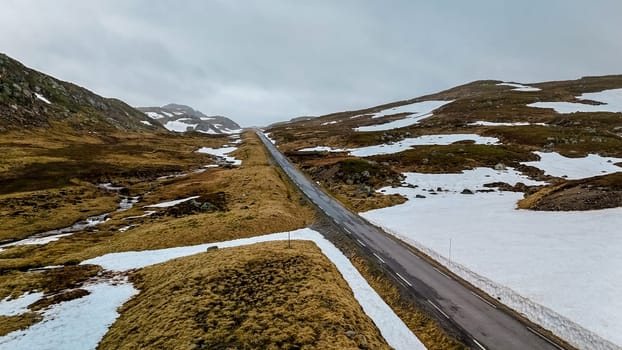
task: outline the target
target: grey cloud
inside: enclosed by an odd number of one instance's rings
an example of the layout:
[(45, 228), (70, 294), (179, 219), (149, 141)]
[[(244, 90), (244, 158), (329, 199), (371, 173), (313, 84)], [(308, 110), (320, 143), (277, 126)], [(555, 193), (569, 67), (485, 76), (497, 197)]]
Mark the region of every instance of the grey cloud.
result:
[(1, 50), (35, 68), (87, 87), (103, 95), (118, 97), (138, 106), (163, 104), (173, 102), (188, 104), (208, 114), (224, 114), (244, 125), (262, 125), (300, 115), (313, 115), (367, 106), (434, 92), (476, 79), (497, 79), (527, 82), (557, 79), (570, 79), (585, 75), (621, 73), (622, 44), (620, 40), (622, 4), (618, 1), (529, 1), (511, 2), (487, 0), (473, 1), (298, 1), (276, 0), (234, 1), (60, 0), (54, 1), (4, 0), (0, 21)]

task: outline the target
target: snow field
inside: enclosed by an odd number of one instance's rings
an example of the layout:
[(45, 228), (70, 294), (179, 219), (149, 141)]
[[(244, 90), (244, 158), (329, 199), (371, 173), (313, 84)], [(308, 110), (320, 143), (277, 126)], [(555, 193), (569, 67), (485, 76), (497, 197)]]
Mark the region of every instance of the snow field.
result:
[[(498, 181), (512, 184), (522, 182), (528, 185), (539, 184), (510, 169), (506, 173), (481, 168), (459, 174), (430, 174), (406, 173), (406, 182), (419, 187), (382, 188), (382, 192), (387, 194), (400, 193), (410, 200), (396, 206), (360, 213), (363, 217), (424, 252), (476, 286), (520, 313), (582, 349), (620, 349), (622, 322), (622, 300), (618, 297), (622, 287), (622, 254), (622, 242), (618, 233), (622, 223), (622, 208), (580, 212), (541, 212), (516, 209), (516, 202), (523, 197), (522, 193), (500, 192), (461, 194), (462, 189), (481, 190), (483, 184)], [(415, 198), (423, 194), (427, 198)], [(449, 250), (451, 240), (451, 258)]]

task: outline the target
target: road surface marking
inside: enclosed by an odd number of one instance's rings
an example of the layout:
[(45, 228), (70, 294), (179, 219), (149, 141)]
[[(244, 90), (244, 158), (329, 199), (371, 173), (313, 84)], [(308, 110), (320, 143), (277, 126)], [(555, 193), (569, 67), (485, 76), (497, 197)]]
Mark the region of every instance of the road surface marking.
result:
[(386, 262), (379, 256), (375, 253), (372, 253), (381, 263), (386, 264)]
[(398, 277), (405, 282), (408, 286), (412, 287), (412, 284), (406, 279), (398, 273), (396, 272), (397, 277)]
[(476, 293), (472, 291), (471, 290), (471, 294), (472, 294), (477, 297), (481, 300), (483, 301), (490, 306), (496, 309), (497, 307), (493, 304), (491, 303), (487, 300)]
[(562, 347), (550, 340), (543, 335), (537, 331), (527, 326), (526, 328), (530, 331), (544, 340), (557, 348), (561, 350), (565, 350)]
[(449, 319), (451, 318), (444, 312), (433, 302), (429, 300), (428, 301), (429, 303), (444, 316)]
[(355, 240), (362, 246), (365, 247), (366, 246), (363, 242), (358, 239)]
[(349, 229), (344, 227), (343, 229), (349, 234), (351, 235), (352, 233)]
[(435, 270), (444, 276), (449, 279), (452, 279), (449, 276), (437, 268), (435, 267), (433, 267)]
[(472, 339), (475, 344), (479, 347), (484, 350), (487, 350), (484, 346), (475, 339), (474, 338)]

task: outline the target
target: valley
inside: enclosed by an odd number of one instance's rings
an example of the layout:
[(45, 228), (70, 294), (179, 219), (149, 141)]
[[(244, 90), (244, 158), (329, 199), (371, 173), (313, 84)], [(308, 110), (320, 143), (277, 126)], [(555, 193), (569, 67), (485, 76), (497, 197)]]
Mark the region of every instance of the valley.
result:
[(227, 117), (208, 115), (182, 104), (136, 108), (25, 67), (7, 56), (0, 56), (0, 298), (0, 349), (62, 348), (83, 349), (133, 348), (442, 349), (619, 349), (619, 273), (622, 190), (622, 76), (585, 77), (577, 80), (526, 84), (488, 80), (477, 81), (434, 94), (362, 109), (276, 123), (267, 127), (244, 129)]

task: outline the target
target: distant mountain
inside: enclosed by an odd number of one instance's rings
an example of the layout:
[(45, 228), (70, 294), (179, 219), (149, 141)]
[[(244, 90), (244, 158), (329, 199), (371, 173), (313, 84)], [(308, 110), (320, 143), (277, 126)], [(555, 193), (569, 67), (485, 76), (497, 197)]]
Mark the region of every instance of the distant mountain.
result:
[(64, 124), (75, 130), (94, 131), (114, 130), (135, 131), (148, 131), (162, 130), (160, 125), (152, 122), (143, 114), (120, 100), (102, 97), (88, 90), (71, 83), (62, 81), (27, 67), (6, 55), (0, 53), (0, 131), (19, 130), (38, 127), (50, 127), (56, 123)]
[(170, 104), (160, 107), (139, 107), (138, 109), (143, 112), (149, 117), (162, 125), (167, 129), (171, 131), (178, 132), (194, 131), (209, 134), (227, 134), (238, 133), (242, 130), (239, 125), (230, 119), (222, 116), (208, 116), (188, 106), (176, 104)]

